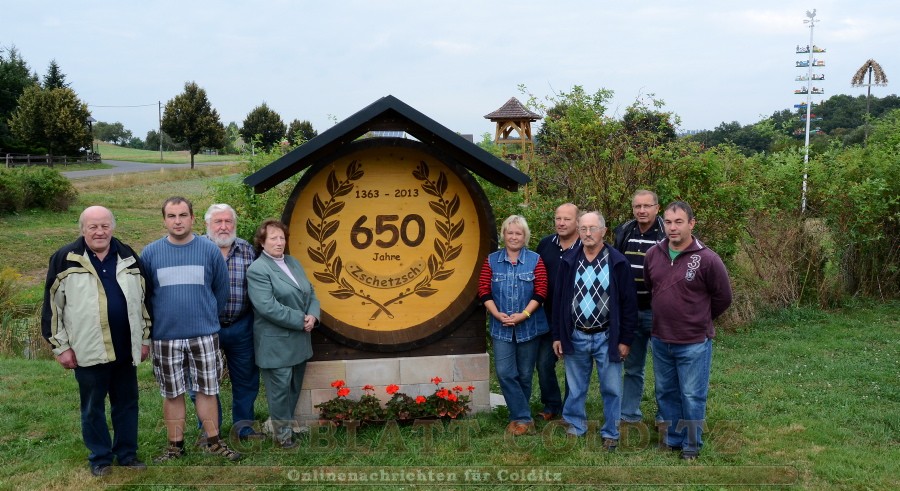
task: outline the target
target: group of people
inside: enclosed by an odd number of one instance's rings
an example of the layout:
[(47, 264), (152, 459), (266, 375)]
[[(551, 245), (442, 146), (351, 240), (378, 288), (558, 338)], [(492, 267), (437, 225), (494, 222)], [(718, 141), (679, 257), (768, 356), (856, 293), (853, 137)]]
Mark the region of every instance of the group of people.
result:
[[(536, 431), (530, 408), (533, 373), (537, 371), (543, 408), (539, 416), (548, 421), (561, 416), (570, 437), (582, 437), (588, 430), (586, 401), (594, 365), (598, 375), (604, 418), (600, 432), (605, 450), (613, 451), (618, 447), (620, 424), (639, 423), (644, 419), (640, 408), (648, 349), (652, 352), (657, 408), (655, 423), (661, 432), (659, 449), (678, 451), (685, 460), (697, 459), (701, 448), (712, 355), (713, 321), (730, 306), (732, 295), (728, 274), (721, 259), (692, 234), (696, 221), (691, 207), (683, 201), (670, 202), (660, 218), (658, 197), (653, 191), (639, 190), (632, 197), (633, 218), (616, 228), (614, 246), (602, 242), (607, 230), (604, 216), (596, 211), (580, 213), (573, 203), (562, 204), (555, 210), (555, 233), (542, 239), (534, 252), (528, 249), (530, 233), (526, 219), (517, 215), (509, 216), (500, 227), (504, 247), (486, 257), (480, 276), (478, 293), (488, 313), (497, 376), (509, 411), (507, 432), (518, 437)], [(556, 373), (556, 360), (562, 360), (565, 368), (565, 395), (561, 394)]]
[[(233, 461), (242, 458), (219, 434), (222, 417), (218, 396), (225, 355), (232, 386), (232, 433), (242, 440), (266, 438), (253, 427), (260, 374), (264, 381), (275, 446), (287, 449), (295, 447), (292, 424), (307, 361), (312, 355), (310, 334), (320, 319), (320, 304), (300, 262), (285, 253), (289, 229), (280, 220), (268, 219), (259, 226), (252, 245), (236, 236), (237, 214), (228, 204), (213, 204), (205, 214), (206, 236), (195, 235), (193, 204), (183, 197), (170, 197), (161, 208), (167, 235), (147, 245), (140, 255), (114, 236), (116, 224), (112, 211), (99, 205), (86, 208), (79, 217), (80, 238), (55, 252), (48, 263), (41, 328), (61, 366), (73, 370), (79, 387), (82, 434), (93, 476), (109, 475), (113, 464), (132, 469), (147, 468), (137, 456), (138, 412), (137, 365), (150, 357), (161, 395), (168, 443), (156, 463), (183, 457), (187, 392), (195, 402), (204, 452)], [(537, 370), (543, 407), (539, 417), (549, 421), (561, 416), (571, 437), (582, 437), (589, 430), (585, 403), (595, 364), (603, 406), (602, 445), (611, 452), (618, 446), (620, 423), (642, 422), (641, 401), (648, 348), (652, 351), (661, 448), (680, 451), (685, 460), (699, 456), (712, 355), (713, 321), (731, 305), (731, 291), (727, 272), (720, 258), (691, 234), (696, 221), (688, 203), (673, 201), (660, 218), (657, 194), (641, 189), (632, 198), (633, 219), (616, 228), (614, 247), (602, 242), (607, 230), (603, 215), (596, 211), (581, 213), (573, 203), (562, 204), (555, 210), (555, 233), (542, 239), (534, 252), (528, 248), (531, 233), (525, 218), (513, 214), (500, 227), (504, 246), (484, 259), (477, 292), (488, 313), (497, 377), (509, 410), (508, 433), (518, 436), (536, 431), (530, 407), (533, 373)], [(555, 371), (559, 359), (565, 366), (565, 395), (561, 392)], [(113, 437), (107, 427), (105, 401), (109, 397)]]
[[(320, 318), (319, 303), (300, 263), (284, 253), (289, 229), (277, 219), (262, 222), (254, 237), (255, 247), (236, 236), (237, 214), (229, 204), (213, 204), (205, 214), (206, 237), (193, 233), (194, 215), (192, 202), (182, 197), (171, 197), (161, 206), (166, 236), (147, 245), (140, 254), (113, 236), (117, 224), (111, 210), (98, 205), (86, 208), (79, 217), (80, 238), (56, 251), (49, 261), (42, 316), (42, 331), (62, 367), (73, 370), (79, 387), (82, 435), (93, 476), (110, 475), (113, 464), (139, 470), (147, 467), (137, 456), (138, 414), (137, 365), (151, 356), (154, 375), (163, 399), (163, 416), (169, 445), (155, 460), (159, 463), (184, 456), (186, 393), (194, 400), (203, 438), (200, 444), (202, 451), (234, 462), (242, 457), (220, 437), (221, 409), (218, 398), (224, 355), (232, 385), (232, 432), (243, 441), (266, 438), (253, 428), (260, 373), (265, 383), (274, 443), (282, 448), (295, 447), (291, 427), (307, 360), (312, 356), (310, 333)], [(105, 400), (109, 398), (113, 437), (107, 426)]]

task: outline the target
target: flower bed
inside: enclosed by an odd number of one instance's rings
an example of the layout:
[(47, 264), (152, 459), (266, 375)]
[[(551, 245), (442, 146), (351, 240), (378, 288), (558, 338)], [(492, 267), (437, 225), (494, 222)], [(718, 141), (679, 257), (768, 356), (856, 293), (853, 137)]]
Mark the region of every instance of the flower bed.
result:
[(340, 425), (348, 421), (357, 421), (361, 423), (368, 423), (389, 420), (408, 421), (417, 419), (438, 418), (455, 419), (466, 415), (470, 409), (471, 395), (476, 389), (471, 385), (464, 389), (459, 385), (449, 388), (441, 387), (442, 380), (439, 376), (430, 380), (436, 387), (433, 393), (427, 396), (419, 395), (414, 398), (400, 391), (400, 387), (394, 383), (389, 385), (384, 389), (391, 398), (382, 406), (380, 400), (374, 395), (375, 387), (369, 384), (362, 388), (364, 394), (357, 400), (348, 398), (351, 391), (342, 380), (335, 380), (330, 385), (336, 389), (336, 397), (315, 406), (320, 412), (320, 420)]

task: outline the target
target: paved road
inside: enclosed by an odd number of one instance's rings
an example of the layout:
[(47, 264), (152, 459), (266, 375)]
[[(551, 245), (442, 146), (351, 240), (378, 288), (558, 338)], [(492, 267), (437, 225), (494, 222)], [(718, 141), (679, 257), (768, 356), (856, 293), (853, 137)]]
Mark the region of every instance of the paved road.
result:
[[(70, 179), (104, 176), (115, 174), (141, 172), (157, 171), (163, 168), (170, 169), (181, 169), (190, 167), (190, 163), (182, 164), (157, 164), (110, 160), (104, 159), (102, 163), (114, 166), (112, 168), (64, 172), (61, 174)], [(195, 167), (233, 164), (236, 162), (195, 162)]]

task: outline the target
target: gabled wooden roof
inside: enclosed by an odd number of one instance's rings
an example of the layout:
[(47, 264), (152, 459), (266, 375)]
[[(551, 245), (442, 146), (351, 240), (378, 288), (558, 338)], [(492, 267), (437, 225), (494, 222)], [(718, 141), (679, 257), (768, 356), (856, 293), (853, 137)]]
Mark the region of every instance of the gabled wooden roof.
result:
[(332, 153), (342, 146), (352, 142), (369, 131), (401, 130), (427, 145), (431, 145), (448, 154), (465, 167), (494, 184), (512, 191), (531, 180), (527, 175), (394, 97), (389, 95), (381, 98), (270, 164), (244, 179), (244, 183), (254, 188), (255, 192), (261, 193), (273, 187)]
[(485, 119), (489, 119), (493, 121), (500, 120), (520, 120), (527, 119), (531, 121), (536, 121), (543, 118), (541, 116), (529, 110), (519, 101), (513, 96), (502, 106), (498, 109), (484, 116)]

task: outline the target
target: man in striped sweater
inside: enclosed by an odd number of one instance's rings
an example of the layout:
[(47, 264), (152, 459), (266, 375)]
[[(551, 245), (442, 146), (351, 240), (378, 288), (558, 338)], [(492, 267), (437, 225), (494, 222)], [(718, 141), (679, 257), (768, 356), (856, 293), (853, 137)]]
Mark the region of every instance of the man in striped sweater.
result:
[(234, 461), (240, 459), (240, 454), (230, 449), (219, 436), (217, 405), (220, 369), (217, 354), (218, 348), (219, 315), (223, 310), (229, 297), (229, 276), (225, 261), (216, 244), (192, 233), (194, 216), (191, 202), (181, 197), (171, 197), (163, 204), (162, 211), (168, 235), (148, 245), (142, 254), (152, 292), (151, 301), (155, 328), (152, 334), (154, 374), (164, 398), (163, 411), (169, 446), (155, 461), (161, 463), (184, 455), (185, 393), (189, 388), (197, 393), (196, 406), (207, 440), (204, 451)]
[(655, 192), (641, 189), (635, 192), (632, 201), (633, 214), (635, 218), (624, 223), (615, 229), (614, 247), (625, 255), (631, 266), (637, 293), (639, 322), (629, 354), (624, 363), (624, 377), (621, 418), (624, 422), (635, 423), (643, 421), (640, 407), (644, 386), (645, 365), (652, 324), (651, 295), (644, 283), (644, 257), (649, 248), (666, 237), (662, 220), (658, 215), (659, 210), (658, 197)]

